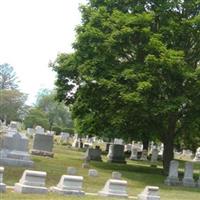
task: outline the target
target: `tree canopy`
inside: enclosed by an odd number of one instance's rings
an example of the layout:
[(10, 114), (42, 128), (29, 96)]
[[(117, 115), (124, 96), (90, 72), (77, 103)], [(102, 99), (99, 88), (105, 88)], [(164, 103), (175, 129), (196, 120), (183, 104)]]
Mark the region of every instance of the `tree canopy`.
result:
[(77, 36), (74, 46), (75, 53), (69, 54), (60, 54), (52, 65), (53, 69), (57, 72), (57, 97), (68, 105), (73, 103), (73, 115), (78, 132), (114, 137), (133, 138), (139, 139), (144, 138), (151, 139), (156, 138), (164, 143), (164, 170), (168, 172), (169, 164), (173, 157), (174, 140), (182, 135), (190, 135), (191, 130), (199, 131), (200, 93), (200, 69), (198, 65), (200, 61), (200, 0), (178, 0), (174, 1), (168, 0), (128, 0), (124, 1), (116, 0), (90, 0), (87, 5), (81, 6), (82, 24), (76, 28)]

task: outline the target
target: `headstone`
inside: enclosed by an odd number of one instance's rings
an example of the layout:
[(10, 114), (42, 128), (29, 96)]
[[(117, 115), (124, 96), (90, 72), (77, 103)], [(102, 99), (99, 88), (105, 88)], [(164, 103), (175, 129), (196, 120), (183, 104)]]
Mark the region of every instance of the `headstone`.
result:
[(117, 138), (114, 139), (114, 144), (124, 145), (123, 144), (123, 139)]
[(138, 195), (138, 200), (160, 200), (159, 189), (159, 187), (151, 186), (146, 186), (144, 190), (141, 194)]
[(193, 161), (198, 162), (200, 162), (200, 146), (199, 149), (198, 147), (196, 151), (195, 158), (194, 157)]
[(78, 139), (74, 139), (73, 143), (72, 144), (73, 149), (74, 148), (78, 148), (79, 146), (79, 140)]
[(88, 176), (93, 176), (94, 177), (98, 176), (98, 171), (95, 169), (89, 169), (88, 172)]
[(77, 173), (77, 169), (74, 167), (68, 167), (67, 170), (67, 174), (70, 175), (76, 175)]
[(178, 170), (179, 162), (174, 160), (173, 159), (170, 163), (169, 175), (168, 176), (166, 180), (165, 179), (165, 184), (170, 185), (176, 185), (180, 184), (180, 182), (178, 176)]
[(193, 177), (193, 163), (189, 162), (186, 162), (185, 165), (184, 177), (182, 181), (183, 186), (190, 187), (195, 187), (195, 183)]
[(47, 193), (48, 190), (47, 189), (45, 186), (45, 179), (47, 174), (46, 173), (46, 172), (39, 171), (25, 170), (21, 178), (18, 183), (15, 184), (14, 189), (15, 192), (24, 193), (29, 193), (40, 194)]
[(143, 150), (142, 153), (140, 160), (145, 161), (149, 159), (147, 159), (148, 151), (147, 150)]
[(128, 195), (126, 190), (127, 186), (127, 181), (123, 180), (111, 179), (109, 179), (106, 183), (103, 189), (97, 193), (101, 196), (105, 196), (116, 197), (128, 198)]
[(123, 175), (119, 172), (116, 171), (112, 172), (112, 179), (116, 179), (120, 180), (122, 176)]
[(3, 182), (3, 177), (4, 167), (0, 167), (0, 193), (7, 191), (6, 190), (6, 186)]
[(124, 150), (124, 145), (117, 144), (113, 144), (111, 145), (110, 145), (109, 149), (108, 158), (108, 162), (119, 163), (126, 163), (125, 159)]
[(38, 134), (44, 134), (45, 132), (44, 133), (44, 128), (43, 128), (40, 126), (36, 126), (35, 129), (35, 133)]
[(69, 133), (61, 132), (60, 137), (60, 143), (62, 144), (66, 144), (68, 142), (70, 135)]
[(124, 151), (127, 152), (131, 152), (132, 144), (126, 144), (125, 147)]
[(35, 134), (33, 141), (33, 149), (31, 150), (31, 154), (35, 155), (46, 156), (53, 157), (54, 153), (53, 152), (53, 136), (51, 135), (39, 134)]
[(138, 151), (136, 147), (135, 148), (133, 144), (132, 146), (131, 150), (131, 154), (130, 159), (133, 160), (138, 160)]
[(28, 151), (28, 143), (29, 143), (28, 139), (25, 135), (18, 133), (16, 127), (16, 123), (12, 122), (9, 128), (7, 133), (2, 137), (0, 153), (0, 161), (1, 165), (7, 165), (16, 166), (29, 167), (33, 166), (33, 160), (32, 162)]
[(33, 136), (33, 135), (35, 132), (36, 131), (32, 128), (27, 128), (27, 135), (32, 136)]
[(83, 177), (81, 176), (64, 175), (63, 174), (57, 186), (51, 188), (51, 192), (52, 191), (59, 194), (66, 195), (83, 195), (85, 194), (83, 190), (82, 192)]
[(95, 148), (88, 148), (86, 152), (86, 153), (85, 157), (89, 157), (90, 160), (98, 161), (102, 161), (101, 156), (101, 150), (97, 148), (93, 149)]
[(158, 158), (158, 150), (159, 149), (156, 148), (152, 149), (151, 162), (154, 162), (152, 163), (157, 162)]

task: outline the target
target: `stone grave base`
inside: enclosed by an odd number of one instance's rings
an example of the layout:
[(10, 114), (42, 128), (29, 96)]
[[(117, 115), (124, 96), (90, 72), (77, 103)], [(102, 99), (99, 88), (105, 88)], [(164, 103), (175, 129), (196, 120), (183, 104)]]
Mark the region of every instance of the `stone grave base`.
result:
[(33, 161), (29, 160), (21, 160), (17, 159), (5, 158), (0, 158), (0, 162), (2, 166), (12, 166), (27, 167), (33, 167), (34, 163)]
[(167, 177), (167, 178), (164, 182), (165, 184), (169, 186), (173, 186), (180, 185), (180, 180), (178, 178), (174, 177)]
[(65, 190), (67, 189), (63, 190), (60, 188), (56, 187), (52, 187), (51, 190), (53, 192), (63, 195), (85, 195), (85, 192), (84, 191), (72, 190)]
[(6, 190), (6, 185), (4, 183), (0, 183), (0, 193), (3, 192), (7, 191)]
[(186, 178), (182, 180), (182, 182), (183, 186), (190, 187), (195, 187), (196, 185), (194, 181), (194, 179), (188, 179)]
[(41, 187), (33, 186), (25, 185), (18, 183), (16, 183), (14, 187), (14, 191), (20, 193), (31, 194), (29, 193), (38, 194), (46, 194), (48, 191), (46, 187)]
[(54, 154), (53, 152), (42, 151), (40, 150), (32, 149), (31, 152), (32, 156), (33, 155), (45, 156), (53, 158)]

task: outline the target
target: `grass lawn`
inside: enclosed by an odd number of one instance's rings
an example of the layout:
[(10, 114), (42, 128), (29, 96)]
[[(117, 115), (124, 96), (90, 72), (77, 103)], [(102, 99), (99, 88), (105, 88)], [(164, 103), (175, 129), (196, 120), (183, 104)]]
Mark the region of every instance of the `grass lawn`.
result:
[[(66, 174), (66, 170), (68, 166), (75, 166), (78, 170), (78, 175), (82, 175), (84, 177), (83, 190), (87, 193), (96, 193), (103, 188), (104, 184), (111, 176), (112, 171), (121, 171), (123, 179), (128, 181), (128, 195), (136, 197), (147, 185), (158, 186), (160, 187), (160, 194), (162, 200), (196, 200), (200, 199), (200, 189), (195, 188), (177, 187), (170, 187), (163, 184), (165, 178), (162, 173), (161, 163), (158, 163), (158, 167), (154, 168), (150, 167), (148, 162), (140, 161), (131, 161), (127, 159), (127, 164), (112, 164), (106, 162), (106, 158), (104, 155), (103, 158), (104, 162), (90, 162), (90, 168), (97, 169), (99, 173), (99, 177), (88, 177), (88, 169), (81, 168), (82, 160), (84, 153), (80, 151), (76, 151), (72, 149), (68, 149), (66, 146), (56, 145), (54, 149), (55, 154), (54, 158), (48, 158), (37, 156), (32, 157), (35, 163), (33, 170), (46, 171), (47, 175), (46, 183), (47, 187), (58, 185), (57, 184), (62, 174)], [(0, 200), (30, 200), (34, 199), (49, 200), (62, 200), (66, 199), (71, 200), (86, 199), (90, 200), (91, 199), (106, 199), (113, 200), (116, 198), (104, 198), (96, 196), (72, 197), (74, 196), (60, 196), (56, 194), (50, 193), (46, 195), (31, 195), (17, 194), (10, 189), (4, 194), (0, 194)], [(4, 181), (7, 185), (12, 186), (17, 182), (18, 182), (25, 168), (11, 167), (5, 167), (4, 176)], [(194, 168), (195, 170), (195, 179), (199, 178), (198, 177), (200, 166), (199, 164), (195, 164)], [(180, 174), (183, 175), (183, 171), (184, 170), (180, 169)], [(185, 163), (181, 162), (180, 166), (183, 167)]]

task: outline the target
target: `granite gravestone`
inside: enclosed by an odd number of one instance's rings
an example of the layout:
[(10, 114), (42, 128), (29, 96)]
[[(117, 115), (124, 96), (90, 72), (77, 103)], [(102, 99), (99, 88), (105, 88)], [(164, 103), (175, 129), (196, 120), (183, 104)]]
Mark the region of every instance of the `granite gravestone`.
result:
[(54, 153), (53, 152), (53, 135), (37, 134), (35, 134), (33, 142), (33, 150), (32, 148), (31, 152), (33, 155), (37, 155), (44, 156), (53, 157)]
[(189, 162), (186, 162), (185, 165), (184, 177), (182, 181), (183, 186), (190, 187), (195, 187), (195, 183), (193, 177), (193, 163)]
[(86, 157), (88, 157), (90, 161), (91, 160), (98, 161), (102, 161), (101, 154), (101, 150), (98, 148), (93, 149), (95, 148), (88, 148), (86, 152), (85, 158)]
[(108, 162), (119, 163), (126, 163), (125, 159), (124, 150), (124, 145), (117, 144), (113, 144), (111, 145), (110, 145), (109, 149), (108, 158)]
[(18, 133), (17, 128), (17, 126), (15, 122), (11, 122), (10, 126), (7, 133), (3, 136), (2, 141), (0, 153), (1, 157), (0, 156), (0, 161), (1, 165), (7, 165), (16, 166), (29, 167), (33, 166), (33, 160), (32, 162), (28, 151), (28, 143), (29, 143), (28, 139), (25, 135)]

